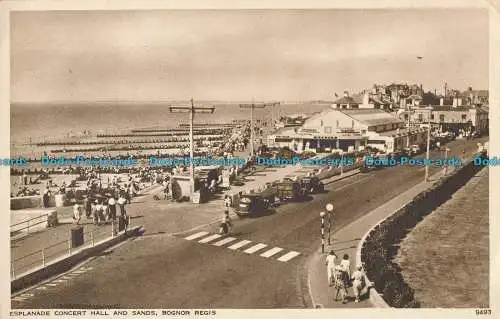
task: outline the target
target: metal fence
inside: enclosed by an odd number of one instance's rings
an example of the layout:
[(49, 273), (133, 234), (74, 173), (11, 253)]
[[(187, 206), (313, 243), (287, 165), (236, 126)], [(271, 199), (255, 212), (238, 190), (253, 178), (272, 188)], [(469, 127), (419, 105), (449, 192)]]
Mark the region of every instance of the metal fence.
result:
[[(125, 231), (118, 232), (118, 224), (114, 222), (111, 223), (111, 228), (107, 227), (97, 228), (88, 231), (84, 231), (83, 236), (83, 244), (76, 247), (73, 247), (71, 231), (68, 232), (68, 239), (61, 241), (28, 254), (11, 260), (11, 279), (16, 279), (20, 275), (36, 269), (44, 267), (54, 261), (63, 258), (70, 256), (82, 249), (93, 247), (98, 243), (103, 240), (112, 238)], [(130, 227), (130, 216), (128, 219), (128, 227)]]
[(29, 219), (19, 223), (11, 225), (10, 227), (10, 231), (11, 235), (16, 233), (23, 232), (23, 231), (28, 233), (33, 230), (35, 230), (37, 225), (42, 225), (40, 224), (48, 223), (47, 222), (49, 218), (49, 214), (43, 214), (43, 215)]

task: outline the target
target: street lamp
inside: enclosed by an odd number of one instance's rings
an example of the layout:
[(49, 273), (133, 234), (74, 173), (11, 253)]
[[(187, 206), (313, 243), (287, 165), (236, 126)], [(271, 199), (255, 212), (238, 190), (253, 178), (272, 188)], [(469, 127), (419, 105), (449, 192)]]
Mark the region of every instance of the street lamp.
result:
[(189, 106), (170, 106), (170, 112), (181, 112), (186, 113), (186, 112), (190, 113), (190, 128), (189, 132), (190, 146), (190, 198), (192, 198), (194, 191), (194, 165), (193, 161), (194, 157), (194, 149), (193, 132), (194, 112), (201, 113), (214, 113), (215, 109), (213, 106), (209, 107), (195, 107), (192, 97), (190, 101), (191, 102)]
[(325, 212), (320, 212), (321, 222), (321, 243), (322, 253), (324, 253), (325, 240), (324, 239), (324, 216), (326, 215)]
[(328, 203), (325, 207), (327, 211), (328, 215), (328, 244), (331, 245), (331, 228), (333, 221), (333, 205), (330, 203)]
[(443, 176), (446, 176), (448, 163), (447, 162), (448, 153), (450, 150), (449, 148), (445, 147), (445, 165), (443, 173)]

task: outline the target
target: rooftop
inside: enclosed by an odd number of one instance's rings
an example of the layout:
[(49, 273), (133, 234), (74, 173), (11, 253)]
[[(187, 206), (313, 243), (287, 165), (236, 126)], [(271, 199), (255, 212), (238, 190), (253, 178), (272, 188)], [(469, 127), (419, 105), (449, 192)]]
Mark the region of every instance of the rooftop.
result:
[(379, 125), (386, 124), (392, 124), (403, 123), (403, 121), (396, 117), (395, 117), (387, 112), (377, 109), (337, 109), (337, 110), (362, 123), (369, 126)]

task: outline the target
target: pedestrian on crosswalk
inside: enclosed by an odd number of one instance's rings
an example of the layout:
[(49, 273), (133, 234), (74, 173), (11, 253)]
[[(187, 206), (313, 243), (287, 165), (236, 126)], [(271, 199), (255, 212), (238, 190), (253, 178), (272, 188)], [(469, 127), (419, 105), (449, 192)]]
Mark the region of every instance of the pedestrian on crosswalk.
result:
[(327, 268), (327, 272), (328, 282), (329, 286), (332, 286), (334, 284), (335, 280), (335, 261), (337, 257), (334, 251), (332, 249), (328, 255), (327, 254), (325, 265), (326, 263)]

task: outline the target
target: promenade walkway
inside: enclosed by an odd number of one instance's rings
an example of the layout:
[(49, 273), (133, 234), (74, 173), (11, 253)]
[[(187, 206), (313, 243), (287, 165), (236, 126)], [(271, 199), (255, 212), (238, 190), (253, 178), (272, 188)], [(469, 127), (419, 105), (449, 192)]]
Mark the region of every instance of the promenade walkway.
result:
[[(334, 301), (335, 292), (333, 287), (329, 287), (327, 277), (327, 271), (325, 263), (325, 258), (330, 250), (334, 250), (340, 259), (345, 254), (349, 254), (352, 270), (360, 261), (357, 251), (358, 245), (361, 239), (375, 224), (389, 216), (395, 211), (405, 205), (421, 192), (431, 187), (434, 182), (442, 176), (442, 172), (438, 172), (430, 177), (428, 182), (423, 181), (394, 198), (383, 205), (371, 211), (359, 219), (341, 228), (333, 234), (333, 240), (331, 245), (325, 245), (325, 252), (321, 253), (321, 248), (310, 258), (308, 265), (308, 275), (309, 291), (314, 307), (321, 308), (368, 308), (373, 306), (369, 300), (365, 298), (358, 303), (353, 302), (354, 299), (352, 289), (350, 289), (350, 302), (344, 304), (340, 301)], [(468, 148), (465, 154), (461, 154), (465, 161), (472, 158), (476, 151), (474, 148)], [(448, 167), (448, 173), (452, 173), (455, 167)], [(452, 151), (456, 152), (457, 148)]]

